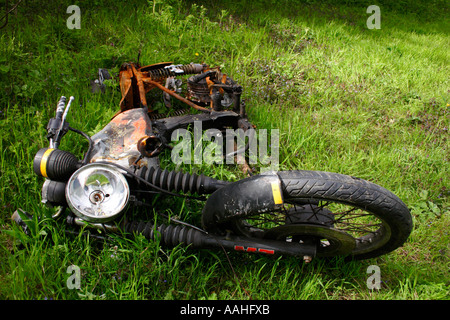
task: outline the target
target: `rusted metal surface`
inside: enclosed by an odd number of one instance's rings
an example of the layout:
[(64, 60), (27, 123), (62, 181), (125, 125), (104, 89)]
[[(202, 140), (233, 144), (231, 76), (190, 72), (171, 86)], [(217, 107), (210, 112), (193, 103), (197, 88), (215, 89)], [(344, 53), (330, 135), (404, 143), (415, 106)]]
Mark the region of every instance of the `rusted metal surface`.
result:
[[(245, 118), (245, 110), (240, 100), (242, 87), (221, 71), (219, 67), (212, 68), (204, 64), (175, 65), (171, 62), (163, 62), (142, 67), (136, 63), (123, 63), (119, 73), (120, 88), (122, 96), (120, 103), (120, 110), (105, 128), (92, 137), (93, 145), (90, 162), (108, 160), (124, 166), (135, 165), (139, 167), (157, 165), (157, 156), (166, 148), (172, 148), (169, 144), (172, 132), (177, 129), (186, 129), (192, 126), (196, 121), (202, 123), (203, 129), (214, 128), (242, 128), (247, 131), (252, 126)], [(169, 109), (171, 116), (162, 118), (148, 104), (146, 94), (151, 90), (159, 90), (163, 94), (164, 102)], [(179, 113), (179, 110), (171, 110), (170, 96), (187, 105), (188, 110), (202, 111), (200, 114), (189, 114)], [(181, 86), (183, 82), (179, 77), (186, 75), (191, 75), (187, 80), (186, 92), (183, 96)]]
[(139, 167), (144, 166), (149, 166), (154, 165), (157, 158), (142, 157), (142, 153), (139, 149), (143, 141), (154, 135), (151, 122), (145, 110), (141, 108), (134, 108), (120, 113), (107, 125), (99, 132), (92, 137), (93, 147), (89, 160), (90, 162), (103, 161), (109, 161), (127, 167), (134, 164)]
[[(242, 116), (246, 113), (240, 102), (240, 96), (242, 91), (242, 87), (238, 85), (230, 78), (225, 74), (222, 73), (218, 67), (212, 68), (204, 64), (175, 65), (170, 62), (164, 62), (141, 67), (135, 63), (124, 63), (121, 68), (119, 74), (120, 88), (122, 96), (120, 103), (120, 113), (133, 108), (145, 108), (150, 113), (154, 112), (147, 102), (146, 95), (150, 90), (157, 89), (170, 96), (186, 104), (193, 109), (204, 112), (219, 111), (232, 107), (234, 111), (238, 112)], [(193, 75), (187, 80), (187, 93), (183, 96), (175, 91), (168, 88), (169, 78), (173, 78), (184, 75)]]
[(139, 140), (137, 144), (137, 148), (140, 153), (143, 157), (147, 157), (151, 158), (156, 156), (163, 151), (163, 150), (166, 146), (161, 139), (161, 138), (153, 134), (149, 136), (145, 136), (140, 139)]
[[(173, 92), (164, 87), (165, 80), (169, 77), (178, 75), (198, 73), (202, 72), (205, 66), (200, 64), (178, 65), (174, 65), (170, 62), (163, 62), (158, 64), (148, 65), (142, 67), (135, 63), (124, 63), (121, 67), (119, 74), (120, 88), (122, 96), (120, 103), (121, 112), (134, 108), (141, 107), (147, 108), (149, 112), (152, 112), (151, 107), (147, 105), (146, 94), (152, 89), (157, 88), (164, 90), (170, 94)], [(180, 96), (174, 96), (178, 99), (183, 98)]]
[(241, 107), (240, 102), (240, 96), (242, 92), (242, 87), (225, 74), (221, 72), (220, 68), (216, 67), (216, 68), (207, 69), (201, 74), (193, 76), (188, 79), (188, 98), (193, 101), (200, 103), (209, 104), (212, 110), (219, 111), (232, 107), (234, 111), (240, 112)]
[(177, 99), (187, 104), (191, 107), (197, 110), (202, 111), (210, 112), (211, 111), (207, 108), (206, 108), (199, 106), (191, 101), (181, 96), (167, 88), (163, 86), (157, 82), (149, 79), (145, 79), (144, 82), (154, 86), (167, 93)]

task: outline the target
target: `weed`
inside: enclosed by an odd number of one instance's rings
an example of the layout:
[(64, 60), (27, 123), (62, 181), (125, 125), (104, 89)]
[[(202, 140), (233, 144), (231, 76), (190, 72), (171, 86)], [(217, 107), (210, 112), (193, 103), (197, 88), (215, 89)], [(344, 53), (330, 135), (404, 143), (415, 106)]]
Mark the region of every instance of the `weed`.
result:
[[(447, 299), (449, 282), (448, 145), (449, 114), (448, 49), (448, 4), (444, 1), (380, 1), (382, 24), (380, 31), (366, 28), (366, 9), (372, 1), (221, 1), (147, 1), (109, 2), (100, 0), (82, 4), (81, 30), (66, 29), (66, 7), (58, 2), (27, 1), (9, 20), (0, 37), (0, 81), (3, 93), (0, 97), (0, 295), (3, 299), (298, 299)], [(71, 126), (92, 134), (101, 129), (116, 111), (121, 97), (115, 79), (111, 80), (104, 94), (92, 93), (90, 86), (99, 68), (109, 68), (115, 75), (123, 62), (136, 61), (139, 52), (142, 65), (166, 61), (179, 63), (202, 62), (219, 66), (245, 88), (244, 96), (250, 120), (259, 128), (277, 128), (280, 133), (280, 169), (302, 169), (340, 172), (373, 181), (396, 193), (411, 208), (416, 228), (405, 246), (386, 256), (368, 261), (345, 263), (339, 259), (328, 261), (318, 259), (307, 265), (287, 256), (281, 259), (204, 250), (192, 251), (183, 248), (165, 249), (140, 237), (132, 239), (113, 237), (107, 242), (100, 239), (67, 233), (63, 225), (48, 219), (52, 211), (40, 204), (41, 179), (34, 175), (31, 165), (36, 150), (47, 145), (45, 127), (61, 95), (77, 97), (67, 119)], [(157, 205), (169, 214), (197, 224), (200, 218), (201, 202), (167, 199)], [(244, 177), (236, 166), (209, 166), (196, 164), (180, 166), (184, 171), (199, 172), (221, 179), (238, 179)], [(19, 206), (44, 220), (36, 221), (33, 236), (27, 237), (8, 219)], [(375, 292), (366, 288), (367, 266), (377, 264), (381, 269), (382, 288)], [(69, 132), (60, 147), (81, 157), (88, 144)], [(81, 289), (67, 288), (67, 267), (77, 265), (81, 271)], [(169, 152), (160, 159), (163, 166), (174, 169)]]

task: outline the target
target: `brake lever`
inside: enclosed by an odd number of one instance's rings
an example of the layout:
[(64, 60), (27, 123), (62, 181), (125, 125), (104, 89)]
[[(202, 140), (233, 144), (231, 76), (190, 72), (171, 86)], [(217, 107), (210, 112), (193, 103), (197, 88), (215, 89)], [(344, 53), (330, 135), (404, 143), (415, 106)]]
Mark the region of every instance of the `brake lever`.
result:
[(47, 138), (49, 141), (49, 147), (57, 149), (59, 145), (62, 138), (67, 132), (69, 129), (69, 123), (65, 122), (70, 107), (72, 102), (73, 102), (74, 98), (73, 96), (70, 97), (69, 102), (65, 105), (66, 101), (66, 97), (62, 95), (58, 103), (56, 112), (55, 117), (50, 119), (47, 128)]

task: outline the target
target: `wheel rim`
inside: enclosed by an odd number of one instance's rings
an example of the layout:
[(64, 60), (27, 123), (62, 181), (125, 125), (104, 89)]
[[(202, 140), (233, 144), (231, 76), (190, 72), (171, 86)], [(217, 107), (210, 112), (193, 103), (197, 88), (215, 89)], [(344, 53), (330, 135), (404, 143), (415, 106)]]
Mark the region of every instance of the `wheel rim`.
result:
[(291, 242), (309, 242), (314, 241), (317, 245), (317, 255), (324, 256), (347, 255), (352, 252), (355, 247), (355, 239), (346, 233), (326, 226), (302, 224), (287, 224), (287, 225), (276, 227), (269, 230), (264, 233), (264, 238), (280, 240), (285, 240)]
[(389, 240), (391, 232), (388, 224), (376, 215), (367, 210), (351, 204), (333, 201), (296, 199), (297, 200), (287, 200), (280, 209), (244, 217), (234, 218), (232, 222), (232, 227), (235, 232), (247, 236), (289, 241), (297, 241), (312, 240), (317, 242), (317, 256), (324, 256), (345, 255), (350, 254), (354, 255), (369, 252), (381, 247)]

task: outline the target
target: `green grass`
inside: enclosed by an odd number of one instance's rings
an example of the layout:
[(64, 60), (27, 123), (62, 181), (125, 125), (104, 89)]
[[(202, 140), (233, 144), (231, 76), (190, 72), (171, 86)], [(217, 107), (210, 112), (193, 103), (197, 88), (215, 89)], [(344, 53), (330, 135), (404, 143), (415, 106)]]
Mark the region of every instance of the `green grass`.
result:
[[(449, 39), (448, 4), (444, 1), (318, 1), (289, 1), (240, 2), (190, 1), (149, 2), (136, 0), (126, 2), (78, 1), (82, 13), (80, 31), (66, 28), (68, 0), (57, 4), (28, 1), (19, 7), (0, 34), (0, 133), (0, 299), (236, 299), (445, 299), (449, 298), (449, 141)], [(141, 238), (131, 240), (115, 237), (106, 242), (64, 233), (64, 227), (46, 217), (51, 211), (40, 204), (41, 179), (34, 175), (31, 164), (35, 153), (47, 144), (45, 127), (61, 95), (75, 96), (76, 100), (68, 117), (71, 126), (92, 134), (101, 129), (118, 109), (120, 94), (114, 81), (105, 94), (92, 94), (89, 86), (99, 68), (108, 68), (116, 72), (123, 62), (136, 60), (140, 49), (142, 65), (172, 60), (177, 63), (203, 62), (219, 66), (244, 87), (244, 97), (251, 122), (259, 128), (278, 128), (280, 133), (280, 170), (301, 169), (339, 172), (370, 180), (394, 192), (410, 207), (416, 227), (404, 247), (377, 259), (355, 262), (315, 259), (310, 265), (289, 257), (279, 258), (204, 250), (167, 249)], [(200, 222), (201, 204), (191, 201), (170, 199), (160, 205), (175, 215), (194, 223)], [(27, 238), (10, 222), (9, 217), (18, 208), (40, 215), (45, 221), (37, 223), (33, 236)], [(238, 179), (244, 176), (234, 165), (215, 167), (192, 165), (182, 168), (220, 178)], [(60, 147), (81, 156), (88, 144), (70, 132)], [(377, 3), (381, 9), (381, 30), (368, 30), (366, 7)], [(382, 289), (373, 291), (366, 287), (368, 265), (378, 265), (381, 271)], [(81, 267), (81, 289), (69, 290), (66, 284), (70, 264)], [(166, 154), (164, 165), (172, 166)]]

